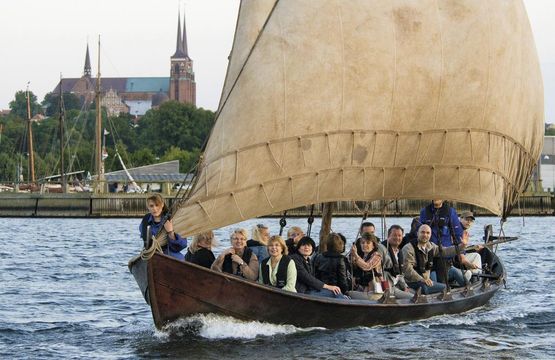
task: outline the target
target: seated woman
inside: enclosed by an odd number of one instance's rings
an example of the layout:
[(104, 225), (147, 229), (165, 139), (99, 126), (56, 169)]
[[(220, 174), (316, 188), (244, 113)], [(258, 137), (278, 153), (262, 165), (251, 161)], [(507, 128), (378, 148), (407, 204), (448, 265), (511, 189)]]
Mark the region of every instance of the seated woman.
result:
[(252, 230), (252, 239), (247, 241), (247, 245), (254, 253), (260, 261), (268, 257), (269, 256), (267, 248), (267, 244), (269, 237), (269, 231), (268, 227), (263, 224), (257, 224)]
[(184, 260), (207, 268), (210, 268), (215, 260), (215, 256), (211, 250), (214, 242), (214, 235), (212, 231), (208, 231), (194, 236), (192, 241), (185, 256)]
[(297, 274), (297, 279), (295, 287), (298, 292), (318, 296), (343, 298), (341, 290), (338, 286), (328, 285), (317, 279), (314, 275), (314, 268), (311, 262), (311, 256), (315, 247), (315, 244), (311, 237), (302, 237), (297, 244), (297, 253), (292, 255), (291, 258), (295, 263)]
[(147, 198), (147, 206), (150, 212), (144, 216), (140, 224), (139, 229), (144, 245), (147, 241), (147, 230), (150, 225), (150, 235), (155, 236), (164, 228), (167, 234), (167, 244), (162, 247), (163, 253), (169, 255), (183, 261), (184, 257), (181, 251), (187, 247), (187, 240), (174, 232), (169, 210), (160, 194), (153, 194)]
[(288, 253), (291, 255), (295, 253), (297, 249), (296, 246), (297, 242), (304, 236), (304, 232), (301, 228), (297, 226), (294, 226), (289, 229), (287, 234), (288, 238), (286, 242), (285, 242), (288, 249)]
[(330, 233), (326, 238), (326, 251), (318, 255), (314, 260), (315, 275), (318, 279), (327, 284), (339, 287), (342, 293), (344, 293), (349, 289), (346, 265), (341, 252), (343, 248), (343, 242), (338, 234), (334, 233)]
[(268, 242), (268, 252), (270, 256), (261, 262), (260, 267), (260, 273), (259, 282), (262, 284), (274, 286), (281, 289), (292, 292), (297, 292), (295, 287), (297, 278), (297, 273), (294, 261), (292, 261), (290, 257), (287, 256), (288, 252), (285, 242), (280, 236), (272, 236)]
[(211, 267), (212, 270), (234, 274), (255, 282), (258, 277), (258, 260), (255, 254), (246, 246), (247, 236), (247, 230), (240, 228), (233, 231), (230, 238), (232, 247), (223, 251), (214, 262)]
[(359, 255), (356, 245), (353, 245), (351, 252), (351, 260), (354, 268), (353, 273), (355, 281), (355, 289), (358, 291), (354, 291), (349, 294), (352, 298), (360, 298), (359, 294), (366, 299), (368, 298), (368, 293), (374, 293), (375, 291), (373, 284), (374, 277), (378, 281), (382, 281), (382, 257), (378, 249), (379, 240), (375, 235), (368, 233), (364, 233), (361, 237), (360, 245), (363, 253)]

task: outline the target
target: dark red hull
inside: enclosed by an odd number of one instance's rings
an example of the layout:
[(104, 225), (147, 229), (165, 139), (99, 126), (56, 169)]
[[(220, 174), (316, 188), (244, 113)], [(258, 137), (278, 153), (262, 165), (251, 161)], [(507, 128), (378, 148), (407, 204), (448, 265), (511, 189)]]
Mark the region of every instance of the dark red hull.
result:
[(162, 254), (156, 254), (148, 261), (135, 258), (129, 262), (129, 267), (152, 310), (155, 326), (160, 329), (167, 323), (182, 317), (202, 313), (213, 313), (227, 315), (246, 320), (253, 320), (279, 324), (290, 324), (301, 327), (344, 328), (348, 327), (384, 325), (426, 318), (437, 315), (460, 313), (484, 305), (502, 285), (505, 275), (505, 271), (501, 263), (495, 256), (496, 264), (495, 272), (502, 277), (485, 288), (480, 282), (473, 286), (474, 295), (464, 296), (461, 290), (452, 291), (453, 300), (447, 301), (438, 300), (436, 295), (427, 297), (428, 303), (413, 303), (408, 300), (398, 300), (396, 304), (383, 304), (375, 302), (356, 300), (337, 300), (292, 293), (261, 285), (238, 277), (209, 270), (190, 263), (183, 262)]

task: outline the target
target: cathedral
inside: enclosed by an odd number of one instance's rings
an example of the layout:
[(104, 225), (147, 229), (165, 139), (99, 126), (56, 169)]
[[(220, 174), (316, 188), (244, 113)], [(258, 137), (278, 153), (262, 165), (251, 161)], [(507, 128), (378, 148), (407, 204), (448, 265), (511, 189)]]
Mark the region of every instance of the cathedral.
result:
[[(183, 30), (181, 26), (180, 13), (178, 16), (176, 50), (170, 59), (170, 77), (120, 77), (116, 78), (102, 77), (100, 81), (101, 105), (106, 108), (109, 116), (115, 116), (121, 113), (128, 113), (137, 117), (144, 115), (149, 109), (158, 107), (162, 103), (169, 100), (174, 100), (185, 103), (196, 105), (196, 86), (193, 68), (193, 62), (188, 53), (187, 38), (185, 22), (185, 15), (183, 19)], [(61, 81), (62, 91), (72, 93), (86, 102), (90, 102), (94, 100), (97, 82), (97, 78), (92, 76), (89, 49), (87, 44), (83, 76), (79, 78), (65, 78)], [(60, 82), (53, 91), (57, 95), (60, 90)]]

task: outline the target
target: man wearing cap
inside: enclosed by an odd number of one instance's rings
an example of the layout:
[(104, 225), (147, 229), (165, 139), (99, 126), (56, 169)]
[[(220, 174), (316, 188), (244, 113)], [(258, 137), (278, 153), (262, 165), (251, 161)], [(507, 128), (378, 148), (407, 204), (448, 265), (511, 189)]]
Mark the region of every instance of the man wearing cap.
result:
[(472, 211), (463, 211), (461, 214), (459, 219), (462, 226), (464, 230), (469, 230), (472, 226), (475, 220), (475, 216), (474, 218)]
[(344, 298), (339, 287), (326, 284), (321, 281), (314, 276), (314, 269), (310, 257), (312, 254), (315, 247), (315, 244), (311, 237), (304, 236), (296, 243), (296, 253), (290, 256), (296, 265), (297, 273), (296, 289), (298, 293), (303, 293), (312, 295), (336, 298)]

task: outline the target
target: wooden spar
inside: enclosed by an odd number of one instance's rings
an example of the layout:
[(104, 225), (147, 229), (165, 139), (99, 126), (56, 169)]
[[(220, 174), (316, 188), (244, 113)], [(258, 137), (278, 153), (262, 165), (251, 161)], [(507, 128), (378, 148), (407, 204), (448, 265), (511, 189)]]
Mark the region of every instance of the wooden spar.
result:
[(67, 193), (67, 180), (64, 171), (64, 119), (65, 115), (64, 108), (63, 96), (62, 83), (62, 76), (60, 73), (60, 80), (59, 103), (60, 109), (59, 126), (60, 152), (60, 169), (61, 179), (62, 193)]
[(319, 236), (319, 246), (320, 252), (324, 252), (326, 250), (326, 246), (321, 246), (324, 242), (326, 237), (331, 231), (331, 227), (332, 221), (333, 211), (335, 207), (335, 202), (329, 202), (323, 203), (322, 216), (322, 221), (321, 228)]
[(31, 117), (32, 117), (31, 113), (30, 102), (29, 87), (27, 86), (26, 96), (27, 100), (27, 105), (28, 127), (28, 138), (29, 170), (29, 177), (28, 182), (35, 183), (34, 157), (33, 143), (32, 122)]
[(100, 70), (100, 35), (98, 41), (98, 67), (96, 83), (96, 115), (95, 138), (95, 171), (97, 175), (97, 182), (95, 188), (95, 192), (99, 193), (102, 192), (103, 182), (102, 156), (101, 139), (102, 119), (101, 115), (100, 94), (101, 88), (100, 79), (101, 75)]

